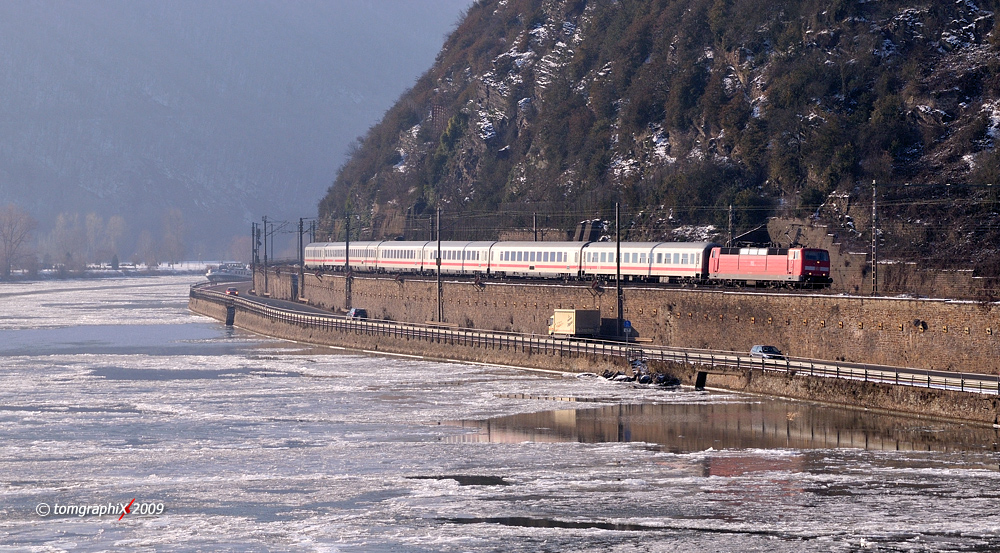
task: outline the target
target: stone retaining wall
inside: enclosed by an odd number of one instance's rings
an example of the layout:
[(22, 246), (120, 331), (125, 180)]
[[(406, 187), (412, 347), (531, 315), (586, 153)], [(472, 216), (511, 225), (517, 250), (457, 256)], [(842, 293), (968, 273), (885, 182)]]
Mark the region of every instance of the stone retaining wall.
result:
[[(738, 292), (626, 287), (623, 316), (630, 321), (638, 339), (669, 346), (747, 352), (753, 344), (771, 344), (794, 356), (865, 363), (995, 374), (1000, 370), (1000, 309), (996, 303), (827, 295)], [(529, 284), (488, 280), (479, 284), (469, 281), (443, 283), (445, 321), (469, 328), (544, 334), (553, 308), (601, 309), (602, 316), (612, 320), (618, 316), (615, 287), (599, 288), (578, 284)], [(371, 318), (420, 323), (436, 319), (437, 295), (434, 278), (354, 276), (352, 283), (353, 306), (366, 308)], [(337, 274), (305, 274), (305, 294), (310, 304), (334, 311), (347, 307), (344, 276)], [(288, 272), (268, 277), (271, 296), (290, 299), (291, 281)], [(258, 290), (264, 289), (258, 275)]]

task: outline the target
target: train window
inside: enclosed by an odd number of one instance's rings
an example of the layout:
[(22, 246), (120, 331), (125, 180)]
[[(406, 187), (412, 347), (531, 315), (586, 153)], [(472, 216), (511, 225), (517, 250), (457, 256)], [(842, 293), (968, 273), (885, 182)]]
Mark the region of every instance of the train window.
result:
[(689, 263), (689, 256), (686, 252), (682, 254), (681, 264), (684, 265), (688, 265)]
[(578, 262), (579, 260), (579, 252), (574, 252), (574, 263)]
[(678, 253), (674, 253), (673, 256), (673, 264), (676, 265), (680, 264), (680, 254)]
[(606, 252), (601, 252), (600, 255), (600, 262), (604, 263), (605, 261), (606, 263)]
[(519, 251), (517, 252), (516, 253), (516, 261), (523, 261), (523, 252)]

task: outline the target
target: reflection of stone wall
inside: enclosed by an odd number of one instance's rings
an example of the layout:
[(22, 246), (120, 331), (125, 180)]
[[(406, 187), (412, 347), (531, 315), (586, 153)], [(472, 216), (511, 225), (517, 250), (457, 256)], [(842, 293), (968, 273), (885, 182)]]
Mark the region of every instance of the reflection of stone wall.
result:
[[(909, 299), (849, 297), (831, 295), (777, 294), (626, 287), (624, 317), (630, 320), (640, 339), (672, 346), (747, 352), (753, 344), (772, 344), (793, 356), (986, 373), (1000, 371), (1000, 305)], [(471, 281), (444, 283), (445, 321), (464, 327), (543, 334), (552, 311), (557, 308), (597, 308), (605, 318), (616, 318), (615, 288), (596, 290), (586, 284), (538, 285), (491, 281), (479, 286)], [(353, 278), (353, 306), (366, 308), (372, 318), (422, 323), (436, 319), (436, 284), (433, 278), (364, 277)], [(335, 311), (346, 307), (343, 275), (305, 275), (306, 293), (310, 304)], [(291, 288), (287, 274), (268, 277), (272, 296), (286, 298)], [(257, 289), (263, 290), (258, 277)]]

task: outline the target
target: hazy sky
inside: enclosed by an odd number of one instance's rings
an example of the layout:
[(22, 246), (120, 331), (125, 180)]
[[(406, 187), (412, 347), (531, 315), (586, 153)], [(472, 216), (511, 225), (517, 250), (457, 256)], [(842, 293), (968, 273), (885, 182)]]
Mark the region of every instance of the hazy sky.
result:
[(61, 211), (125, 216), (130, 237), (145, 229), (158, 236), (165, 210), (173, 206), (184, 211), (191, 254), (214, 252), (232, 236), (249, 234), (249, 223), (264, 214), (279, 220), (315, 216), (317, 203), (333, 180), (351, 141), (368, 130), (432, 62), (470, 0), (207, 1), (203, 0), (138, 1), (44, 1), (0, 3), (0, 203), (14, 202), (34, 214), (44, 232)]

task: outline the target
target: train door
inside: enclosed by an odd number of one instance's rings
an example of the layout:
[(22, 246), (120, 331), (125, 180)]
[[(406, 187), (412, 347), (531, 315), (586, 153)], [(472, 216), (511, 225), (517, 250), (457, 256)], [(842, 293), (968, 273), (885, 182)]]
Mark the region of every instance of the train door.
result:
[(793, 249), (789, 249), (787, 256), (787, 263), (786, 274), (790, 275), (795, 273), (796, 269), (796, 261), (799, 257), (801, 250)]

